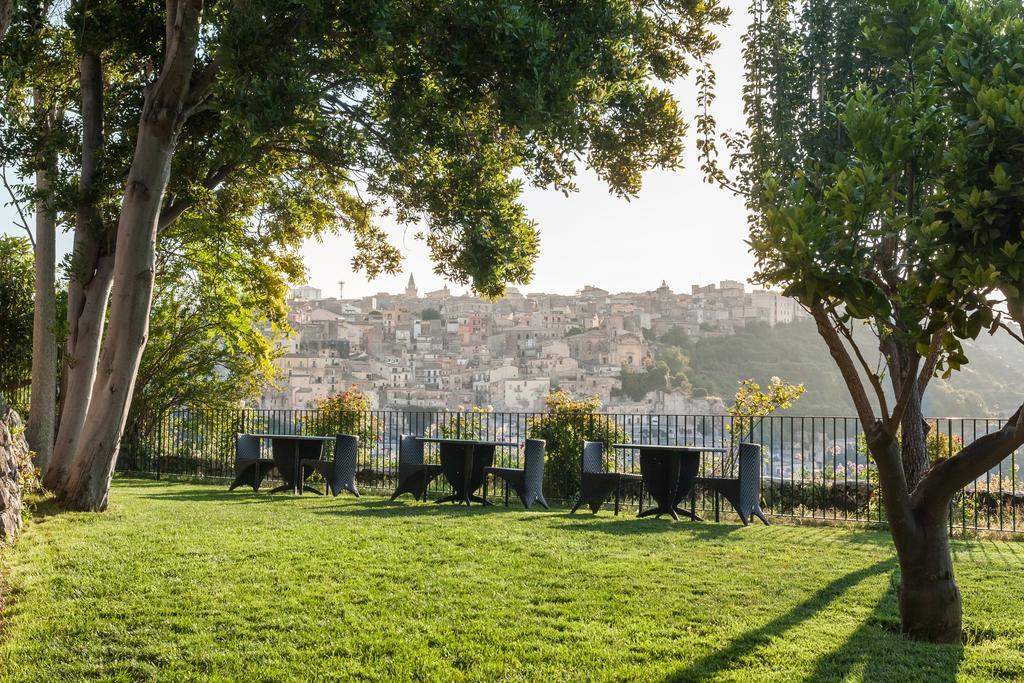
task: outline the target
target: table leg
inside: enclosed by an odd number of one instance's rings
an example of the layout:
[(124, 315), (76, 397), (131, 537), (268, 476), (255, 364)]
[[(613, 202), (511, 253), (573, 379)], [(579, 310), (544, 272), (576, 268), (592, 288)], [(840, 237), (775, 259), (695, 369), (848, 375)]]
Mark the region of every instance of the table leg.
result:
[(674, 510), (677, 514), (686, 516), (694, 521), (704, 521), (702, 517), (696, 514), (695, 511), (689, 511), (675, 506)]
[(463, 485), (463, 500), (467, 506), (471, 506), (471, 493), (472, 471), (474, 448), (472, 444), (467, 444), (464, 448), (464, 462)]
[[(678, 519), (672, 504), (678, 484), (678, 468), (676, 464), (676, 458), (655, 453), (645, 452), (641, 449), (640, 455), (642, 472), (643, 472), (643, 460), (646, 456), (649, 468), (656, 462), (661, 473), (667, 480), (665, 490), (661, 501), (655, 493), (659, 488), (654, 486), (648, 487), (648, 491), (655, 502), (655, 506), (638, 512), (637, 518), (652, 516), (659, 517), (664, 514), (668, 514), (674, 519)], [(654, 472), (655, 477), (660, 474), (658, 472)]]
[(301, 495), (302, 491), (302, 483), (300, 480), (300, 455), (299, 440), (295, 438), (294, 469), (293, 490), (293, 494)]

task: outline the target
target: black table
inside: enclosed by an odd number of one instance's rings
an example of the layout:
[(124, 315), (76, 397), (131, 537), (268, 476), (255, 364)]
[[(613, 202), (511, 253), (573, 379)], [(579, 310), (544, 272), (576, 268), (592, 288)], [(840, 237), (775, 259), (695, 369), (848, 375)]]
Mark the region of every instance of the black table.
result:
[(493, 504), (474, 493), (483, 485), (485, 479), (484, 468), (491, 466), (494, 460), (494, 452), (497, 447), (518, 447), (517, 443), (446, 438), (417, 437), (423, 443), (436, 443), (440, 445), (440, 456), (442, 472), (453, 489), (453, 494), (439, 499), (438, 503), (454, 501), (469, 504), (476, 502), (486, 505)]
[(645, 488), (656, 501), (656, 506), (640, 512), (637, 517), (668, 514), (675, 520), (684, 515), (696, 521), (703, 521), (695, 512), (692, 503), (689, 511), (681, 508), (680, 504), (685, 497), (693, 493), (695, 480), (699, 472), (701, 452), (726, 453), (727, 449), (702, 446), (639, 444), (613, 444), (613, 448), (639, 450), (640, 456), (641, 474)]
[(281, 474), (284, 484), (270, 491), (270, 493), (282, 492), (291, 489), (293, 493), (301, 494), (304, 490), (320, 494), (318, 490), (304, 484), (305, 476), (300, 471), (300, 460), (305, 459), (320, 459), (322, 452), (322, 443), (328, 441), (333, 441), (335, 437), (270, 434), (250, 434), (258, 438), (270, 439), (272, 443), (272, 452), (275, 465)]

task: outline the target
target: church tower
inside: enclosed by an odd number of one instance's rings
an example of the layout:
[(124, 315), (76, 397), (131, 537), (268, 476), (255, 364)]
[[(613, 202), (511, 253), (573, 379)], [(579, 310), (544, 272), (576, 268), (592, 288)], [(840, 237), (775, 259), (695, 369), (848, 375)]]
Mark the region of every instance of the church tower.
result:
[(413, 275), (411, 273), (407, 285), (405, 292), (406, 297), (412, 299), (418, 299), (418, 292)]

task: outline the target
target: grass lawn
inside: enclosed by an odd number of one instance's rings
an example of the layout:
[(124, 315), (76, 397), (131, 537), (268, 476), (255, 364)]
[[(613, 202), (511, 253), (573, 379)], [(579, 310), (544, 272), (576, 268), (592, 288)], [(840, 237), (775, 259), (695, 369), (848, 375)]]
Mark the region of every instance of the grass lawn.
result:
[(7, 601), (0, 626), (0, 679), (18, 681), (102, 679), (127, 680), (518, 680), (541, 681), (624, 680), (976, 680), (1024, 678), (1024, 544), (976, 540), (955, 542), (956, 566), (964, 596), (969, 643), (964, 649), (912, 643), (897, 635), (893, 551), (885, 533), (833, 528), (699, 524), (619, 516), (455, 507), (369, 497), (358, 499), (254, 495), (206, 485), (117, 480), (108, 514), (42, 514), (15, 548), (0, 552), (7, 574)]

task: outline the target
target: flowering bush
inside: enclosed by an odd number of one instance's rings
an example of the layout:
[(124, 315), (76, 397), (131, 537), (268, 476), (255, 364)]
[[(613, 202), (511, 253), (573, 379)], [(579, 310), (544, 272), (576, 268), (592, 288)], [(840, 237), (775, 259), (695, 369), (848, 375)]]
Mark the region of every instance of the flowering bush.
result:
[(528, 437), (546, 440), (545, 490), (549, 497), (567, 499), (575, 497), (580, 489), (581, 453), (583, 441), (599, 441), (605, 444), (606, 465), (612, 456), (611, 444), (617, 442), (628, 442), (630, 437), (606, 416), (599, 414), (600, 402), (596, 396), (576, 400), (561, 390), (550, 393), (546, 400), (547, 414), (533, 417), (528, 426)]
[(348, 389), (319, 400), (316, 404), (316, 411), (312, 413), (303, 422), (304, 431), (310, 435), (331, 436), (338, 434), (354, 435), (358, 437), (361, 451), (366, 452), (379, 440), (383, 432), (383, 425), (380, 419), (373, 414), (371, 398), (360, 390), (358, 386), (353, 385)]

